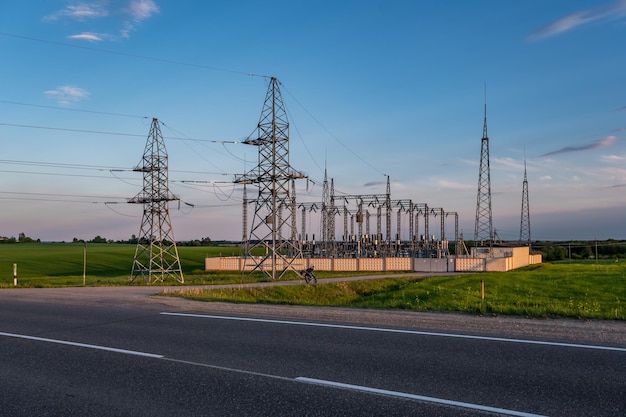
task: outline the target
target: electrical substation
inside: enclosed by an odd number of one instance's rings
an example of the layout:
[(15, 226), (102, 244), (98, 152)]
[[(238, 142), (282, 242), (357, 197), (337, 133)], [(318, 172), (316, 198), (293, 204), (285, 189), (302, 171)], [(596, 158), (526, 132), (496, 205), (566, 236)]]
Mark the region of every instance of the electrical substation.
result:
[[(280, 278), (288, 271), (296, 272), (314, 264), (319, 269), (366, 270), (417, 270), (421, 260), (428, 261), (426, 268), (431, 271), (510, 269), (542, 261), (540, 255), (529, 255), (529, 248), (494, 248), (494, 230), (492, 226), (491, 195), (486, 109), (483, 130), (474, 240), (481, 243), (481, 248), (473, 248), (471, 257), (459, 233), (459, 217), (457, 212), (414, 200), (392, 198), (390, 177), (386, 176), (386, 192), (378, 194), (353, 194), (336, 193), (334, 178), (329, 180), (325, 168), (321, 201), (297, 201), (295, 184), (297, 180), (308, 180), (306, 175), (292, 167), (289, 162), (289, 123), (278, 80), (271, 77), (257, 128), (243, 143), (258, 147), (258, 165), (250, 171), (235, 178), (234, 183), (243, 185), (242, 226), (243, 256), (206, 260), (206, 269), (228, 269), (246, 272), (261, 271), (272, 279)], [(342, 224), (343, 230), (340, 235), (337, 230)], [(528, 210), (522, 211), (528, 217)], [(527, 187), (525, 197), (527, 207)]]

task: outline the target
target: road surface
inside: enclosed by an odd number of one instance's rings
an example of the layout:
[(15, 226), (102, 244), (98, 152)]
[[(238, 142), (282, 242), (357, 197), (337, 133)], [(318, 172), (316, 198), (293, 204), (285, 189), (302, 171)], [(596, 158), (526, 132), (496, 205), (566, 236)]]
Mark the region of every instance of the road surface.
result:
[(546, 416), (626, 416), (626, 324), (622, 322), (601, 322), (570, 320), (540, 320), (413, 312), (200, 303), (171, 297), (154, 297), (155, 288), (0, 289), (0, 416), (298, 416), (478, 416), (487, 415)]

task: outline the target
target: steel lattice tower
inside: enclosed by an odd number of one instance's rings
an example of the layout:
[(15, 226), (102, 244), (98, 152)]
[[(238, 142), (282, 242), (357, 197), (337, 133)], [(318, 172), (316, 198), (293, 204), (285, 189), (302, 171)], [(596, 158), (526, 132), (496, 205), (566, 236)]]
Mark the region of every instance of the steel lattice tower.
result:
[(476, 246), (481, 242), (488, 242), (490, 248), (493, 244), (492, 210), (491, 199), (490, 170), (489, 153), (489, 141), (487, 129), (486, 102), (484, 108), (484, 119), (483, 136), (481, 140), (481, 150), (476, 211), (474, 239)]
[[(234, 182), (253, 184), (258, 185), (258, 197), (254, 201), (255, 207), (250, 230), (250, 236), (245, 249), (246, 257), (253, 260), (254, 264), (252, 271), (260, 270), (273, 279), (280, 278), (288, 270), (296, 270), (292, 264), (303, 256), (299, 240), (292, 238), (296, 235), (292, 218), (295, 214), (292, 185), (292, 179), (307, 177), (292, 170), (289, 161), (289, 125), (286, 110), (282, 99), (279, 80), (271, 77), (260, 118), (255, 132), (244, 143), (258, 147), (258, 166)], [(280, 215), (281, 208), (289, 208), (286, 215)]]
[(323, 250), (327, 253), (328, 252), (329, 240), (330, 233), (329, 233), (330, 199), (330, 192), (328, 180), (327, 175), (327, 171), (326, 166), (324, 172), (324, 177), (322, 189), (321, 221), (321, 230), (322, 234), (321, 238)]
[(530, 226), (529, 198), (528, 193), (528, 186), (526, 164), (526, 160), (524, 160), (524, 177), (522, 191), (521, 221), (520, 222), (520, 235), (519, 242), (530, 246), (531, 239)]
[(169, 215), (168, 203), (180, 199), (176, 196), (170, 193), (168, 186), (168, 158), (158, 119), (154, 118), (152, 123), (141, 163), (133, 171), (143, 173), (143, 188), (141, 192), (127, 202), (143, 205), (143, 216), (137, 245), (134, 257), (131, 275), (131, 282), (140, 275), (148, 283), (162, 282), (167, 277), (172, 277), (183, 284), (184, 280)]

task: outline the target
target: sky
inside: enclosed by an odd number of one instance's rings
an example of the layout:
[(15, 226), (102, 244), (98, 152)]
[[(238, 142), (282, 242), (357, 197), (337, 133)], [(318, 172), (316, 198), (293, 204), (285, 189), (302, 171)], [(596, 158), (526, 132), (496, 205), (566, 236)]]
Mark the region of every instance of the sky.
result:
[[(234, 175), (250, 171), (257, 163), (256, 147), (239, 143), (255, 132), (270, 76), (278, 78), (290, 123), (290, 165), (310, 178), (297, 182), (297, 201), (320, 202), (325, 166), (338, 194), (384, 194), (388, 175), (393, 199), (408, 199), (458, 213), (460, 230), (468, 240), (473, 238), (485, 107), (489, 137), (493, 224), (499, 238), (517, 241), (520, 232), (522, 185), (526, 165), (528, 182), (531, 236), (533, 240), (626, 239), (626, 141), (626, 0), (426, 1), (353, 0), (304, 2), (294, 1), (44, 0), (0, 3), (0, 81), (0, 236), (26, 235), (44, 241), (68, 241), (99, 236), (119, 241), (140, 233), (142, 206), (126, 202), (142, 190), (142, 176), (132, 169), (140, 164), (153, 117), (159, 119), (168, 154), (170, 190), (181, 199), (170, 204), (170, 217), (175, 239), (242, 239), (242, 186), (233, 184)], [(320, 234), (316, 212), (308, 217), (306, 234)]]

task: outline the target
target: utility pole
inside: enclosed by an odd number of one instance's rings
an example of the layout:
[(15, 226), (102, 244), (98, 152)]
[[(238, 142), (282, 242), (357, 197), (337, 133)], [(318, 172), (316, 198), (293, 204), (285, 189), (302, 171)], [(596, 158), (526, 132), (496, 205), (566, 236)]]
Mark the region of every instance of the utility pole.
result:
[(143, 204), (143, 214), (138, 241), (133, 261), (130, 282), (140, 276), (149, 284), (163, 282), (166, 277), (171, 277), (183, 284), (184, 280), (170, 218), (168, 205), (170, 201), (178, 201), (179, 197), (170, 193), (168, 183), (168, 158), (163, 138), (161, 134), (159, 120), (153, 118), (144, 153), (141, 162), (133, 171), (143, 173), (143, 190), (134, 197), (128, 200), (128, 203)]

